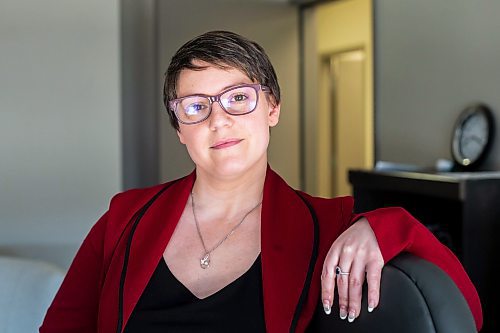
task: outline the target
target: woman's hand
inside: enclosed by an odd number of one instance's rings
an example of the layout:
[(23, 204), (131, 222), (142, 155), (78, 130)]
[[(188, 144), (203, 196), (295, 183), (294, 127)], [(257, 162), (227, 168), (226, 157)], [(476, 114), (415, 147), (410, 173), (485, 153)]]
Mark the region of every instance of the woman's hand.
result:
[[(340, 312), (339, 314), (342, 319), (348, 318), (350, 323), (359, 316), (361, 306), (362, 288), (365, 278), (365, 271), (368, 285), (368, 311), (371, 312), (379, 304), (379, 299), (381, 272), (384, 264), (383, 258), (375, 236), (367, 220), (363, 218), (356, 222), (339, 236), (332, 245), (325, 259), (321, 276), (322, 282), (322, 299), (325, 312), (329, 315), (334, 299), (334, 290), (336, 285), (338, 291)], [(342, 272), (349, 272), (349, 274), (336, 274), (336, 267), (339, 266)]]

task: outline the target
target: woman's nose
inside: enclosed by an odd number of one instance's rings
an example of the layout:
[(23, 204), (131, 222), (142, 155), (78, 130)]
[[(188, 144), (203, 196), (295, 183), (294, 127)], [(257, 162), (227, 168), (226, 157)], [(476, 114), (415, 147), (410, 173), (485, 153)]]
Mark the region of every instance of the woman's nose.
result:
[(212, 108), (211, 113), (209, 119), (210, 125), (210, 129), (213, 130), (217, 130), (218, 128), (225, 127), (232, 125), (233, 120), (231, 115), (230, 115), (226, 112), (222, 108), (218, 102), (212, 104)]

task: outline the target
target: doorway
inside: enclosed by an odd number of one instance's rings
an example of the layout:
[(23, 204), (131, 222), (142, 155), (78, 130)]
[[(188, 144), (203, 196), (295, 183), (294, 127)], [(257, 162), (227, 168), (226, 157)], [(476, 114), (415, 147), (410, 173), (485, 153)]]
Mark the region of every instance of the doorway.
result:
[(330, 195), (334, 196), (351, 195), (352, 191), (348, 179), (348, 170), (352, 168), (363, 168), (369, 166), (371, 162), (369, 157), (372, 148), (367, 137), (371, 133), (367, 128), (369, 116), (366, 106), (365, 78), (366, 56), (364, 49), (360, 48), (335, 53), (325, 58), (322, 65), (322, 75), (325, 89), (321, 89), (324, 95), (322, 98), (324, 107), (322, 111), (325, 122), (323, 126), (327, 127), (326, 133), (328, 133), (329, 149), (323, 151), (328, 155), (329, 163), (329, 173), (321, 182), (330, 186)]

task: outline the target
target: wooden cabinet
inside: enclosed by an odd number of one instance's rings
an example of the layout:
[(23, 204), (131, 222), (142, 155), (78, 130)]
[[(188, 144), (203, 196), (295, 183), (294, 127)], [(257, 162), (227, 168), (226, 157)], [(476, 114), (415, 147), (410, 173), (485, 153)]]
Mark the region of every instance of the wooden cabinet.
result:
[(412, 172), (392, 171), (349, 170), (349, 180), (353, 188), (353, 195), (355, 199), (355, 211), (360, 212), (382, 207), (397, 206), (403, 207), (424, 224), (444, 243), (456, 253), (478, 290), (483, 306), (485, 325), (481, 332), (500, 332), (500, 308), (499, 304), (500, 294), (500, 282), (497, 265), (500, 254), (500, 187), (500, 172), (458, 173), (437, 174)]

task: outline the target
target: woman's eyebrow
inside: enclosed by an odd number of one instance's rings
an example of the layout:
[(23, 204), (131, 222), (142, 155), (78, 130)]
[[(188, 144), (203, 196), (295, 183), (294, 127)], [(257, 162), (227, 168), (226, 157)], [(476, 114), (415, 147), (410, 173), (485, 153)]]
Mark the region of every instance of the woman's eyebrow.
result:
[(240, 83), (235, 83), (224, 87), (219, 91), (221, 92), (228, 89), (236, 86), (249, 84), (253, 84), (253, 82), (238, 82)]
[[(217, 95), (226, 90), (240, 85), (253, 84), (253, 82), (244, 82), (242, 81), (238, 83), (233, 83), (220, 89), (220, 91), (216, 94), (214, 95)], [(200, 93), (191, 93), (193, 94), (188, 94), (177, 98), (181, 98), (186, 97), (199, 95), (210, 96), (210, 94)]]

